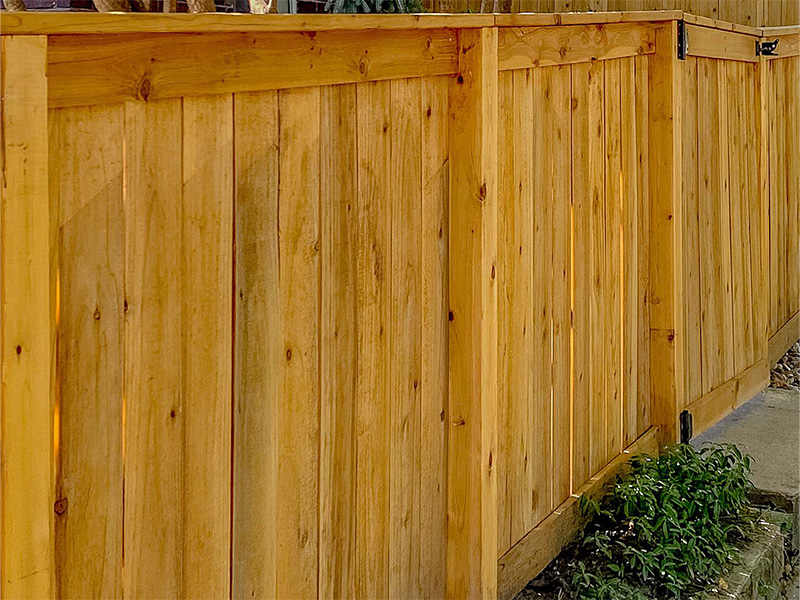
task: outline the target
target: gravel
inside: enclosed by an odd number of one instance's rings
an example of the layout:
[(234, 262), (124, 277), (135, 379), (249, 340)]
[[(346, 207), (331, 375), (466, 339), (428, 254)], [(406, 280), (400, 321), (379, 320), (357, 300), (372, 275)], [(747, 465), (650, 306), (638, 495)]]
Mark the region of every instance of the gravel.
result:
[(800, 340), (792, 346), (771, 371), (770, 382), (771, 387), (785, 389), (800, 390)]

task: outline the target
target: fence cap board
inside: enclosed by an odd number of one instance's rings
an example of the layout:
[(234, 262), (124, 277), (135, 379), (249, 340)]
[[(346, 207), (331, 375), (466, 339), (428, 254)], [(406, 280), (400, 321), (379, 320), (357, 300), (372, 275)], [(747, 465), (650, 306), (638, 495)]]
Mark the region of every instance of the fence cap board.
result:
[(343, 30), (375, 30), (469, 28), (490, 27), (494, 25), (494, 14), (344, 14), (340, 15), (316, 14), (274, 14), (266, 15), (223, 13), (191, 14), (125, 13), (121, 12), (101, 13), (38, 13), (31, 11), (15, 13), (4, 12), (0, 26), (0, 35), (29, 35), (128, 33), (277, 32), (289, 32)]
[(516, 27), (566, 25), (585, 25), (630, 22), (652, 22), (678, 20), (685, 14), (680, 10), (665, 10), (663, 11), (640, 11), (569, 13), (511, 13), (494, 15), (496, 26), (509, 26)]
[(688, 13), (684, 13), (683, 20), (688, 23), (719, 30), (732, 32), (756, 36), (762, 36), (762, 28), (739, 24), (734, 23)]
[(766, 37), (772, 36), (776, 36), (796, 34), (800, 33), (800, 24), (796, 25), (789, 25), (773, 27), (768, 27), (762, 28), (762, 35)]

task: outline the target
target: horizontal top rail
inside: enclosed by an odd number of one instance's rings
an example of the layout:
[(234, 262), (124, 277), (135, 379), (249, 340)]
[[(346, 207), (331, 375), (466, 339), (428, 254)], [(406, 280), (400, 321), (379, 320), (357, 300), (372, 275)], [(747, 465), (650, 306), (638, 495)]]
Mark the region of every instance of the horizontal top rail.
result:
[(123, 33), (290, 32), (342, 30), (390, 30), (497, 27), (528, 27), (566, 25), (585, 25), (630, 22), (658, 22), (680, 20), (706, 27), (752, 35), (775, 35), (798, 32), (798, 26), (774, 28), (756, 28), (689, 14), (679, 10), (660, 11), (599, 12), (593, 13), (525, 13), (503, 14), (359, 14), (334, 15), (314, 14), (273, 14), (267, 15), (216, 13), (197, 14), (36, 12), (4, 13), (0, 25), (0, 35), (109, 34)]

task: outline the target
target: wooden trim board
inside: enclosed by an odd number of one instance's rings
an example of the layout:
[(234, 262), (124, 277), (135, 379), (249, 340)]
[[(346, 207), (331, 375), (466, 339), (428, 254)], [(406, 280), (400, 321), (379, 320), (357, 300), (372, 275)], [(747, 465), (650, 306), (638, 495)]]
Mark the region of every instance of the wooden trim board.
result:
[(800, 312), (794, 314), (769, 340), (768, 349), (767, 362), (770, 367), (776, 364), (789, 348), (800, 339)]
[(494, 25), (494, 15), (486, 14), (274, 14), (267, 15), (211, 13), (203, 14), (172, 13), (168, 14), (147, 13), (71, 13), (3, 12), (0, 30), (1, 35), (58, 34), (71, 35), (75, 34), (166, 33), (256, 33), (342, 31), (376, 31), (487, 27)]
[(377, 34), (367, 31), (334, 31), (314, 33), (242, 33), (91, 35), (49, 35), (47, 75), (49, 84), (49, 107), (58, 107), (115, 103), (131, 100), (152, 100), (202, 94), (218, 94), (453, 74), (457, 71), (457, 33), (449, 28), (422, 31), (410, 30), (387, 31)]
[(2, 38), (2, 165), (3, 191), (0, 207), (2, 234), (0, 239), (0, 367), (2, 378), (0, 385), (0, 482), (0, 598), (49, 598), (53, 590), (54, 564), (53, 504), (54, 500), (53, 372), (55, 353), (55, 287), (50, 270), (52, 225), (48, 181), (48, 117), (46, 101), (47, 87), (45, 72), (47, 46), (45, 36)]
[(767, 60), (772, 60), (800, 55), (800, 33), (795, 32), (778, 35), (770, 35), (766, 32), (761, 40), (768, 41), (772, 41), (776, 39), (779, 41), (778, 45), (776, 49), (777, 54), (773, 56), (763, 56)]
[(504, 70), (577, 63), (650, 54), (655, 51), (655, 32), (653, 26), (625, 23), (614, 23), (606, 25), (585, 25), (542, 27), (521, 27), (499, 28), (498, 33), (498, 69)]
[(688, 39), (688, 55), (692, 56), (710, 58), (751, 62), (759, 62), (756, 53), (756, 38), (751, 35), (719, 30), (701, 26), (686, 24), (686, 32)]
[(585, 527), (587, 520), (581, 514), (579, 502), (581, 496), (585, 495), (596, 498), (601, 496), (607, 483), (623, 472), (631, 456), (644, 453), (653, 454), (658, 453), (657, 428), (651, 427), (640, 437), (602, 469), (543, 521), (527, 534), (498, 560), (498, 600), (509, 600), (522, 590), (528, 581), (540, 573), (559, 552)]
[(752, 398), (766, 387), (769, 382), (769, 372), (767, 360), (760, 360), (739, 375), (727, 381), (707, 394), (691, 403), (686, 409), (692, 414), (694, 436), (701, 434), (734, 410)]

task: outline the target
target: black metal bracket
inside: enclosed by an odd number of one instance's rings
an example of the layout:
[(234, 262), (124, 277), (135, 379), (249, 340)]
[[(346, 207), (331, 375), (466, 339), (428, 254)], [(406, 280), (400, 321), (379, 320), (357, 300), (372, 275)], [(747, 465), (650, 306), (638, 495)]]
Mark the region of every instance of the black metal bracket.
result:
[(686, 60), (688, 52), (688, 35), (686, 30), (685, 21), (679, 20), (677, 23), (677, 56), (679, 60)]
[(756, 56), (777, 56), (777, 47), (780, 39), (776, 39), (772, 41), (762, 41), (756, 40)]
[(692, 414), (687, 410), (685, 410), (680, 413), (680, 443), (685, 444), (689, 443), (693, 434), (692, 430), (693, 424)]

